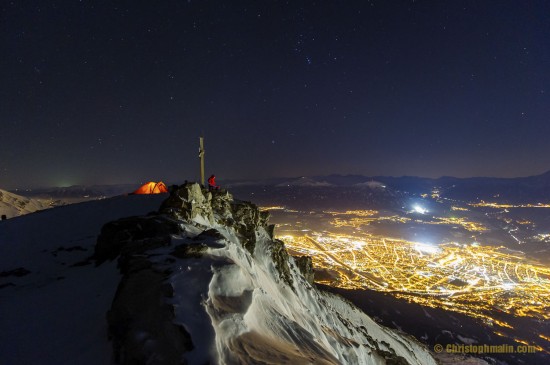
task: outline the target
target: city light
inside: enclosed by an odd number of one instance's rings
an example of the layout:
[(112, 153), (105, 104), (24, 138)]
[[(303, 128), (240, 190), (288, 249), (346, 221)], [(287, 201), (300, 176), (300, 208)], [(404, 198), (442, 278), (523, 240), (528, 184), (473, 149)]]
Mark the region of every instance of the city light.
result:
[[(530, 260), (521, 251), (512, 251), (500, 245), (491, 245), (484, 234), (492, 232), (483, 220), (474, 220), (474, 216), (429, 216), (412, 219), (404, 215), (394, 214), (390, 211), (362, 210), (328, 211), (317, 213), (323, 219), (313, 225), (293, 216), (292, 223), (286, 223), (278, 238), (282, 239), (291, 254), (306, 254), (311, 256), (315, 270), (325, 274), (315, 279), (318, 283), (346, 289), (367, 289), (390, 293), (395, 297), (426, 306), (461, 313), (489, 324), (497, 330), (501, 328), (514, 328), (502, 318), (502, 313), (517, 317), (529, 317), (544, 321), (550, 319), (550, 268), (540, 263)], [(389, 223), (394, 227), (419, 227), (423, 225), (445, 225), (458, 234), (450, 241), (438, 241), (435, 235), (427, 241), (391, 237), (383, 233)], [(550, 233), (540, 233), (532, 238), (538, 241), (550, 241)], [(508, 225), (519, 224), (525, 220), (505, 218), (501, 221)], [(414, 205), (415, 212), (424, 214), (428, 211), (420, 205)], [(406, 230), (412, 237), (422, 230)], [(505, 231), (512, 237), (515, 232), (515, 227)], [(455, 210), (457, 215), (461, 214), (460, 210)], [(308, 216), (316, 214), (309, 211)]]
[(413, 210), (418, 213), (422, 214), (426, 214), (428, 211), (428, 210), (424, 208), (419, 205), (415, 205), (414, 207), (413, 205)]

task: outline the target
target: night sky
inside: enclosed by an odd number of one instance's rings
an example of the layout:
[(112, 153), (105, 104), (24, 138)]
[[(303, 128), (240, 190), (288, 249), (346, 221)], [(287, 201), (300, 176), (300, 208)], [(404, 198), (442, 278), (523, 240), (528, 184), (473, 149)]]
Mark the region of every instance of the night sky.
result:
[(222, 180), (345, 173), (372, 175), (460, 176), (520, 176), (537, 174), (550, 170), (550, 1), (198, 1), (0, 1), (0, 188), (105, 184), (159, 180), (179, 182), (198, 178), (198, 136), (205, 135), (207, 174), (214, 173)]

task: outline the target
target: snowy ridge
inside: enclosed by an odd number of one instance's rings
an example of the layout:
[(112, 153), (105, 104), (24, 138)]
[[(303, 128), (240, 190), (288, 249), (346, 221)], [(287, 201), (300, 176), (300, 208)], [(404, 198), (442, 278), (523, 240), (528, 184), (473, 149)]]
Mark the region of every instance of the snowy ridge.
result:
[[(192, 349), (186, 349), (183, 356), (189, 364), (215, 363), (220, 364), (382, 364), (391, 361), (412, 364), (436, 364), (428, 350), (414, 340), (380, 326), (358, 309), (338, 297), (321, 292), (306, 281), (292, 258), (279, 251), (281, 241), (274, 240), (255, 205), (245, 204), (250, 216), (238, 217), (229, 194), (217, 193), (212, 197), (194, 185), (182, 188), (177, 192), (185, 211), (170, 209), (175, 216), (196, 213), (178, 221), (182, 232), (171, 236), (171, 245), (150, 251), (151, 259), (161, 269), (171, 273), (167, 279), (174, 291), (168, 301), (174, 306), (174, 322), (183, 328), (192, 341)], [(191, 247), (197, 247), (197, 241), (201, 244), (200, 254), (184, 255), (173, 262), (173, 246), (189, 251)], [(243, 235), (239, 220), (248, 220), (254, 216), (258, 218), (256, 227), (247, 226), (249, 236)], [(154, 331), (140, 331), (143, 343), (155, 344)], [(253, 249), (242, 241), (254, 240)], [(209, 205), (221, 207), (211, 210)], [(205, 238), (203, 232), (210, 232)]]
[[(339, 298), (321, 293), (304, 280), (291, 259), (290, 264), (293, 286), (282, 285), (278, 278), (278, 273), (269, 254), (269, 236), (262, 234), (254, 253), (254, 259), (236, 244), (230, 249), (217, 249), (215, 254), (229, 258), (235, 263), (215, 272), (209, 287), (207, 305), (207, 310), (214, 324), (217, 346), (224, 363), (242, 362), (248, 357), (247, 363), (328, 363), (366, 364), (383, 360), (382, 352), (388, 352), (404, 358), (411, 364), (430, 364), (430, 357), (425, 349), (387, 329), (381, 327), (361, 312)], [(231, 314), (222, 311), (224, 296), (247, 304), (247, 308)]]
[(43, 201), (36, 199), (24, 197), (4, 190), (0, 189), (0, 215), (5, 215), (10, 218), (34, 212), (40, 210), (50, 208), (49, 204)]

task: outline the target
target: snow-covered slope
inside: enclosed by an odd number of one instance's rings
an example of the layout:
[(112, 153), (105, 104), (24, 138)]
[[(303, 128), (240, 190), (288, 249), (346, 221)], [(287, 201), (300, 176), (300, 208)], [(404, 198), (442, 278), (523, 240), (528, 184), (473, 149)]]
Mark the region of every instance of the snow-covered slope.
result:
[(110, 305), (120, 279), (115, 262), (96, 268), (87, 260), (93, 252), (98, 232), (106, 221), (132, 215), (141, 215), (157, 209), (161, 202), (167, 196), (137, 195), (102, 200), (59, 207), (0, 222), (0, 364), (109, 364), (111, 356), (111, 345), (108, 341), (105, 314)]
[[(290, 258), (280, 241), (273, 239), (273, 227), (267, 224), (267, 215), (249, 203), (235, 201), (225, 192), (206, 193), (196, 183), (179, 187), (162, 205), (159, 214), (117, 220), (103, 226), (94, 249), (95, 268), (89, 258), (101, 222), (127, 215), (143, 214), (160, 205), (160, 197), (134, 196), (97, 201), (53, 209), (41, 214), (4, 222), (0, 226), (0, 250), (2, 277), (0, 283), (0, 363), (104, 364), (113, 361), (122, 363), (189, 364), (382, 364), (386, 362), (404, 364), (436, 364), (428, 350), (411, 338), (380, 326), (352, 305), (338, 297), (319, 291), (306, 280), (303, 274), (308, 274), (308, 260)], [(113, 258), (118, 258), (118, 274), (114, 263)]]
[(34, 212), (43, 209), (50, 208), (50, 205), (46, 202), (41, 200), (24, 197), (4, 190), (0, 189), (0, 215), (6, 215), (7, 218), (10, 218)]

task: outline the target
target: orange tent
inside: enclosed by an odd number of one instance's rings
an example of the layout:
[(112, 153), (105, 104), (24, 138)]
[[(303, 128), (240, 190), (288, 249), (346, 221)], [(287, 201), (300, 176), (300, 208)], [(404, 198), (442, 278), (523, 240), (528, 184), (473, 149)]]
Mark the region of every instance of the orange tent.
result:
[(168, 190), (166, 186), (163, 182), (148, 182), (133, 192), (132, 194), (151, 194), (168, 193)]

